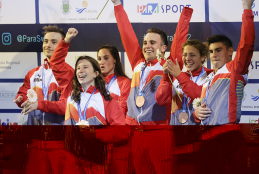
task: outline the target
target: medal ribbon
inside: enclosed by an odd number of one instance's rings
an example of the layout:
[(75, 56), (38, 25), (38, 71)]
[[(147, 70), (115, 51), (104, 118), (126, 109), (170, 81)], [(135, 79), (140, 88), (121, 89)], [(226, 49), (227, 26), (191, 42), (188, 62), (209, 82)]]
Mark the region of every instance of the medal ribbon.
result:
[(212, 78), (209, 82), (206, 90), (205, 103), (207, 103), (207, 99), (210, 91), (210, 84), (212, 80)]
[(142, 96), (143, 89), (145, 85), (148, 74), (144, 80), (143, 78), (144, 72), (146, 67), (148, 66), (145, 64), (142, 71), (140, 80), (139, 89), (139, 96)]
[(47, 100), (48, 98), (48, 91), (51, 80), (53, 76), (53, 73), (51, 74), (47, 84), (47, 86), (45, 86), (45, 76), (44, 69), (43, 67), (42, 76), (42, 86), (44, 98), (44, 100)]
[[(184, 93), (183, 94), (183, 112), (186, 112), (187, 105), (189, 100), (189, 96), (188, 99)], [(203, 66), (202, 70), (199, 75), (195, 81), (196, 84), (197, 82), (203, 74), (205, 70), (204, 71), (204, 67)]]
[(83, 120), (87, 121), (86, 120), (86, 113), (89, 102), (92, 96), (96, 90), (96, 87), (95, 89), (90, 96), (84, 108), (84, 112), (82, 117), (82, 114), (80, 104), (80, 102), (77, 102), (79, 117), (80, 117), (80, 121)]
[(109, 91), (110, 88), (112, 84), (115, 80), (116, 79), (116, 75), (114, 75), (110, 81), (108, 85), (107, 90)]

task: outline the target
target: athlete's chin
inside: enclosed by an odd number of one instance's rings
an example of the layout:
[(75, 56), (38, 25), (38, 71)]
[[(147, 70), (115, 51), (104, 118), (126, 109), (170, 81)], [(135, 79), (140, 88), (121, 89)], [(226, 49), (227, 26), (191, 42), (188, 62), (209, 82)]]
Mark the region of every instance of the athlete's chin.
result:
[(150, 56), (145, 56), (145, 60), (147, 61), (151, 61), (155, 59), (156, 59), (156, 57)]

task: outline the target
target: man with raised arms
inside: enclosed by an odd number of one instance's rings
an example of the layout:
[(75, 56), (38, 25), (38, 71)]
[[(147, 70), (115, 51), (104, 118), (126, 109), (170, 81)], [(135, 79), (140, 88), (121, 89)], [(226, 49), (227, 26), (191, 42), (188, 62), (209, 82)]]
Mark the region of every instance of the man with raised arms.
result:
[[(155, 96), (157, 88), (163, 75), (163, 62), (158, 62), (156, 54), (158, 49), (160, 51), (163, 57), (168, 43), (166, 34), (161, 30), (154, 28), (148, 29), (144, 38), (142, 50), (138, 43), (138, 41), (130, 22), (121, 4), (120, 0), (112, 0), (115, 6), (115, 14), (119, 31), (121, 35), (122, 42), (133, 70), (133, 74), (130, 93), (128, 99), (127, 106), (128, 104), (128, 111), (126, 117), (126, 124), (131, 125), (168, 125), (170, 121), (170, 106), (167, 107), (158, 105), (157, 101), (155, 100)], [(181, 55), (181, 44), (186, 40), (189, 27), (189, 23), (192, 13), (192, 9), (185, 7), (182, 12), (174, 38), (174, 41), (171, 48), (169, 59), (175, 60), (180, 52)], [(179, 63), (181, 68), (184, 66), (181, 60)]]
[[(170, 78), (167, 76), (163, 76), (163, 65), (164, 61), (159, 62), (156, 55), (158, 49), (161, 53), (163, 58), (168, 43), (166, 34), (161, 30), (154, 28), (148, 29), (144, 38), (142, 50), (138, 43), (138, 41), (130, 22), (121, 4), (120, 0), (111, 0), (114, 4), (115, 14), (119, 31), (121, 36), (122, 42), (133, 70), (133, 74), (130, 93), (127, 101), (128, 111), (126, 117), (126, 124), (131, 125), (141, 125), (133, 128), (134, 131), (131, 142), (131, 159), (132, 173), (172, 173), (172, 159), (170, 153), (172, 134), (168, 127), (162, 125), (168, 125), (170, 121), (170, 106), (160, 106), (155, 99), (156, 92), (162, 78)], [(189, 23), (193, 9), (186, 7), (182, 11), (171, 48), (169, 59), (171, 59), (174, 63), (177, 56), (181, 57), (181, 44), (186, 41), (189, 28)], [(179, 63), (181, 68), (184, 66), (181, 60)], [(147, 125), (160, 125), (158, 126), (149, 126)]]
[(209, 38), (208, 39), (210, 58), (213, 65), (214, 72), (207, 77), (207, 80), (203, 86), (201, 97), (202, 104), (199, 108), (195, 110), (194, 114), (197, 122), (200, 122), (204, 125), (214, 125), (231, 124), (239, 123), (241, 115), (241, 107), (244, 87), (246, 84), (248, 79), (247, 75), (251, 59), (253, 55), (255, 36), (255, 31), (253, 18), (254, 18), (251, 8), (254, 0), (242, 0), (243, 7), (244, 11), (242, 17), (241, 37), (234, 60), (232, 60), (233, 49), (231, 40), (227, 37), (223, 35), (215, 35)]

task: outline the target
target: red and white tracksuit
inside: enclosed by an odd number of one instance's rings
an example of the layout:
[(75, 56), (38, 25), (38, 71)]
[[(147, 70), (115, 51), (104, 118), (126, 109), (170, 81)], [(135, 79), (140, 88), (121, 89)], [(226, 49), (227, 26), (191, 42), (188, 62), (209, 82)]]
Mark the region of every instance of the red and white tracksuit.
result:
[[(28, 114), (28, 120), (27, 125), (43, 125), (43, 119), (44, 121), (44, 125), (61, 125), (64, 123), (65, 107), (64, 103), (66, 99), (61, 94), (62, 91), (56, 80), (54, 76), (50, 79), (52, 71), (49, 67), (49, 63), (47, 59), (44, 60), (44, 65), (40, 66), (29, 71), (25, 77), (24, 84), (20, 87), (18, 92), (16, 98), (21, 95), (23, 96), (22, 102), (16, 104), (21, 108), (21, 104), (27, 100), (27, 93), (28, 89), (32, 89), (37, 92), (38, 102), (38, 108)], [(48, 82), (50, 80), (50, 84), (48, 90), (48, 100), (44, 100), (43, 89), (42, 78), (43, 80), (43, 72), (45, 76), (45, 86)]]
[[(197, 125), (192, 114), (194, 110), (192, 103), (193, 99), (198, 98), (201, 94), (203, 82), (204, 83), (206, 79), (206, 77), (214, 70), (208, 69), (205, 67), (201, 67), (199, 70), (191, 72), (192, 73), (186, 72), (182, 72), (175, 78), (174, 79), (171, 75), (170, 77), (174, 80), (173, 83), (178, 93), (180, 95), (178, 96), (175, 90), (172, 86), (171, 82), (167, 74), (164, 74), (159, 86), (157, 90), (156, 97), (158, 104), (163, 105), (165, 106), (169, 104), (171, 107), (171, 118), (170, 125)], [(188, 119), (186, 123), (180, 123), (178, 119), (179, 119), (179, 114), (184, 111), (183, 110), (183, 94), (185, 94), (186, 99), (188, 96), (189, 100), (189, 103), (187, 100), (186, 112), (188, 115)], [(200, 74), (201, 73), (202, 73), (199, 79), (197, 79)], [(195, 83), (196, 79), (198, 81)], [(179, 97), (179, 96), (181, 97), (181, 101)], [(204, 71), (201, 70), (204, 68)]]
[[(128, 112), (127, 105), (127, 100), (129, 95), (130, 89), (131, 80), (129, 78), (122, 76), (116, 76), (116, 78), (113, 82), (108, 90), (109, 90), (110, 94), (114, 100), (118, 101), (118, 102), (122, 108), (125, 116), (126, 116), (127, 110)], [(105, 77), (105, 81), (109, 84), (112, 78), (115, 74), (114, 73)]]
[[(243, 91), (248, 79), (247, 75), (251, 59), (253, 55), (254, 48), (255, 34), (255, 30), (253, 18), (253, 14), (252, 10), (245, 9), (242, 18), (241, 37), (236, 53), (234, 60), (227, 63), (216, 72), (211, 73), (207, 78), (205, 83), (204, 83), (201, 95), (201, 100), (203, 104), (206, 98), (207, 88), (209, 92), (206, 103), (208, 108), (212, 111), (209, 117), (202, 121), (202, 124), (207, 125), (219, 125), (233, 123), (239, 123), (241, 115), (241, 107), (243, 95)], [(201, 120), (196, 119), (197, 123)]]
[[(148, 125), (165, 124), (169, 124), (170, 118), (170, 107), (160, 106), (155, 99), (154, 101), (156, 91), (161, 79), (163, 74), (163, 70), (162, 63), (159, 63), (157, 59), (147, 62), (144, 57), (142, 53), (141, 47), (139, 46), (137, 38), (134, 32), (130, 22), (121, 4), (114, 7), (117, 21), (118, 28), (120, 32), (123, 45), (128, 56), (133, 71), (133, 75), (131, 85), (131, 89), (128, 100), (128, 112), (126, 116), (126, 124), (133, 125), (143, 124)], [(177, 52), (181, 51), (180, 46), (178, 49), (177, 44), (182, 43), (182, 40), (185, 40), (187, 36), (189, 27), (189, 23), (192, 12), (192, 9), (188, 8), (184, 8), (181, 17), (179, 21), (178, 28), (174, 38), (175, 42), (173, 42), (171, 49), (170, 59), (175, 59)], [(144, 72), (144, 77), (147, 77), (145, 85), (143, 89), (143, 96), (145, 99), (145, 103), (141, 108), (137, 107), (135, 101), (139, 93), (140, 76), (141, 76), (142, 69), (145, 64), (147, 65)], [(180, 66), (183, 67), (182, 62), (180, 62)]]
[[(157, 59), (147, 62), (145, 59), (140, 46), (138, 45), (138, 41), (130, 22), (121, 4), (114, 7), (118, 27), (124, 47), (132, 67), (133, 73), (131, 88), (128, 100), (128, 112), (126, 116), (126, 124), (131, 125), (142, 125), (136, 127), (132, 126), (133, 130), (131, 145), (130, 161), (133, 168), (130, 172), (137, 173), (172, 173), (172, 166), (171, 168), (172, 161), (170, 152), (171, 142), (173, 138), (173, 132), (169, 130), (169, 126), (168, 126), (170, 119), (170, 106), (161, 106), (154, 100), (157, 88), (163, 75), (163, 66), (164, 60), (161, 64)], [(193, 10), (189, 8), (184, 8), (179, 21), (173, 43), (172, 44), (169, 59), (174, 60), (178, 52), (181, 52), (181, 46), (177, 45), (183, 43), (188, 33), (190, 18)], [(140, 78), (142, 69), (145, 64), (147, 65), (144, 72), (144, 77), (147, 77), (143, 90), (143, 95), (145, 99), (145, 104), (141, 107), (137, 107), (135, 101), (139, 94)], [(182, 62), (179, 62), (181, 69), (183, 65)]]

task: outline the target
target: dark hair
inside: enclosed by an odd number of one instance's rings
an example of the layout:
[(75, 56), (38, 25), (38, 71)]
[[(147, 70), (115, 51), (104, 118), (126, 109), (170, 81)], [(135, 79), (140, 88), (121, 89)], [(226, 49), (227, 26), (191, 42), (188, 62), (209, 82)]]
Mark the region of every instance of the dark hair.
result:
[(43, 32), (44, 36), (48, 33), (51, 32), (56, 32), (61, 34), (62, 38), (65, 38), (66, 34), (63, 30), (64, 29), (62, 29), (58, 27), (56, 26), (58, 25), (51, 26), (50, 24), (49, 26), (45, 26), (42, 28), (46, 31)]
[(115, 46), (109, 45), (103, 45), (99, 47), (97, 53), (97, 57), (99, 52), (102, 49), (107, 49), (115, 60), (116, 61), (114, 71), (115, 75), (127, 77), (128, 78), (125, 73), (123, 69), (119, 54), (118, 50)]
[(214, 43), (219, 42), (223, 43), (226, 47), (228, 50), (231, 46), (232, 48), (232, 42), (227, 36), (221, 35), (215, 35), (211, 37), (210, 36), (207, 40), (208, 44), (209, 47), (210, 45), (210, 44)]
[(94, 58), (87, 56), (80, 56), (77, 60), (75, 66), (74, 76), (73, 81), (72, 90), (72, 99), (76, 102), (80, 102), (80, 98), (81, 90), (80, 88), (81, 86), (77, 78), (77, 74), (76, 76), (77, 71), (77, 67), (78, 61), (85, 59), (86, 60), (90, 62), (93, 67), (93, 68), (95, 72), (97, 71), (99, 72), (98, 76), (94, 79), (95, 85), (95, 86), (100, 92), (104, 98), (104, 99), (109, 101), (112, 99), (109, 93), (107, 92), (106, 87), (106, 83), (104, 79), (101, 75), (101, 71), (100, 67), (98, 63)]
[(187, 40), (187, 41), (183, 43), (182, 48), (182, 53), (183, 51), (185, 46), (192, 46), (196, 48), (199, 52), (201, 57), (204, 56), (205, 56), (205, 60), (203, 62), (202, 60), (202, 65), (208, 57), (208, 49), (207, 45), (206, 45), (198, 40), (194, 39), (191, 40)]
[(165, 32), (159, 29), (155, 28), (151, 28), (147, 30), (146, 33), (146, 34), (151, 33), (155, 33), (159, 34), (162, 40), (162, 43), (167, 46), (168, 46), (167, 36)]

